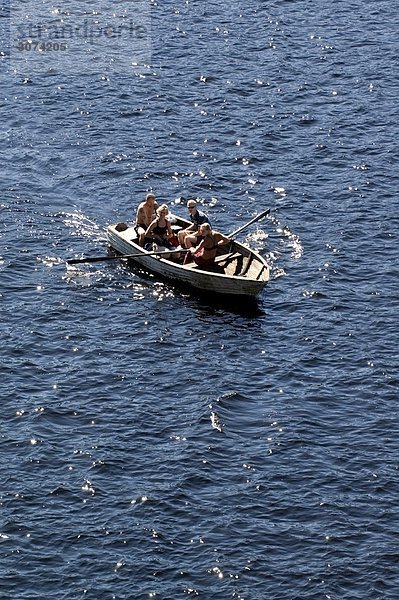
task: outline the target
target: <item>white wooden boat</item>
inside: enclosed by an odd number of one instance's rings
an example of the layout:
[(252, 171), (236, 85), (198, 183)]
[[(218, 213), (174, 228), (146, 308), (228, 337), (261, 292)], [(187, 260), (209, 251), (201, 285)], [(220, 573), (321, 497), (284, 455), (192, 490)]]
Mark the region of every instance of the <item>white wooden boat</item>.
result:
[[(122, 223), (109, 225), (107, 229), (107, 238), (112, 249), (123, 255), (135, 255), (130, 259), (144, 269), (176, 284), (185, 285), (198, 291), (238, 297), (254, 297), (258, 295), (269, 280), (269, 267), (265, 259), (258, 253), (234, 240), (230, 243), (220, 247), (213, 266), (209, 267), (198, 266), (193, 261), (183, 265), (184, 256), (187, 252), (155, 255), (152, 251), (146, 250), (139, 245), (135, 228)], [(179, 217), (173, 217), (174, 221), (173, 227), (175, 231), (189, 226), (190, 222)]]

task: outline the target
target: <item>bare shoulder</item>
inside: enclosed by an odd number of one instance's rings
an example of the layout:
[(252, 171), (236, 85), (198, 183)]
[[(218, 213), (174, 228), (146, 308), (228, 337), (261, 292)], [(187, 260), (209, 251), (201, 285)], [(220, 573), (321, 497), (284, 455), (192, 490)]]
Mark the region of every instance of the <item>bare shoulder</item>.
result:
[(213, 232), (217, 239), (217, 241), (223, 241), (221, 240), (227, 241), (225, 240), (230, 241), (230, 238), (229, 238), (225, 235), (218, 231), (216, 231), (214, 230)]

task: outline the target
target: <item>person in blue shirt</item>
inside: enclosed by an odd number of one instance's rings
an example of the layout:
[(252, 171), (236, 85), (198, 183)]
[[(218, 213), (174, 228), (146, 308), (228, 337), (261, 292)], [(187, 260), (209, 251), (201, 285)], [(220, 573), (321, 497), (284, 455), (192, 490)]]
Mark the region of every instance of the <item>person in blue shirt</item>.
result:
[(205, 223), (211, 224), (210, 223), (208, 216), (197, 208), (197, 202), (193, 199), (189, 199), (187, 203), (187, 207), (190, 216), (191, 224), (188, 228), (181, 230), (178, 234), (179, 244), (183, 247), (189, 249), (197, 245), (202, 241), (203, 237), (200, 233), (200, 226)]

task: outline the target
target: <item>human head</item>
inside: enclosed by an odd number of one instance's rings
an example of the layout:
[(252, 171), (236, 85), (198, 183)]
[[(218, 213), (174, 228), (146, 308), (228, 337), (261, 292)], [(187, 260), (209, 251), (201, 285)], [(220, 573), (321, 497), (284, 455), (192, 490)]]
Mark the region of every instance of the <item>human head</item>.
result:
[(146, 201), (152, 203), (150, 202), (154, 203), (156, 199), (155, 200), (155, 196), (154, 194), (150, 192), (151, 193), (147, 193), (146, 197)]
[(193, 199), (189, 199), (187, 202), (187, 208), (191, 214), (192, 210), (195, 214), (196, 210), (196, 206), (197, 204), (195, 200)]
[(204, 236), (210, 234), (212, 231), (211, 227), (209, 223), (204, 223), (200, 225), (200, 234)]
[(167, 215), (169, 211), (167, 205), (165, 204), (163, 204), (159, 206), (156, 211), (158, 217), (160, 217), (163, 212), (165, 216)]

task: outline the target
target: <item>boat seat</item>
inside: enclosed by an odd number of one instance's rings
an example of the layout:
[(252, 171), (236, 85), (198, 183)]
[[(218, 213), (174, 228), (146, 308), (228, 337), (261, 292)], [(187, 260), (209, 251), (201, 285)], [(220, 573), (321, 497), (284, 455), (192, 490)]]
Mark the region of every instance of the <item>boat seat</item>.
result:
[[(243, 269), (243, 265), (244, 257), (240, 252), (233, 252), (228, 254), (217, 257), (215, 260), (220, 266), (222, 266), (224, 270), (228, 269), (230, 275), (237, 276), (241, 275)], [(235, 262), (235, 265), (231, 264)]]
[(219, 265), (215, 264), (211, 265), (198, 265), (194, 262), (193, 262), (182, 265), (186, 269), (192, 269), (206, 271), (208, 272), (224, 274), (225, 273), (224, 268)]
[(197, 265), (197, 266), (200, 270), (216, 273), (224, 274), (224, 268), (216, 263), (212, 265)]
[(237, 259), (241, 256), (243, 256), (238, 252), (232, 252), (230, 253), (221, 255), (216, 257), (215, 259), (215, 263), (217, 264), (221, 264), (225, 262), (225, 266), (229, 263)]

